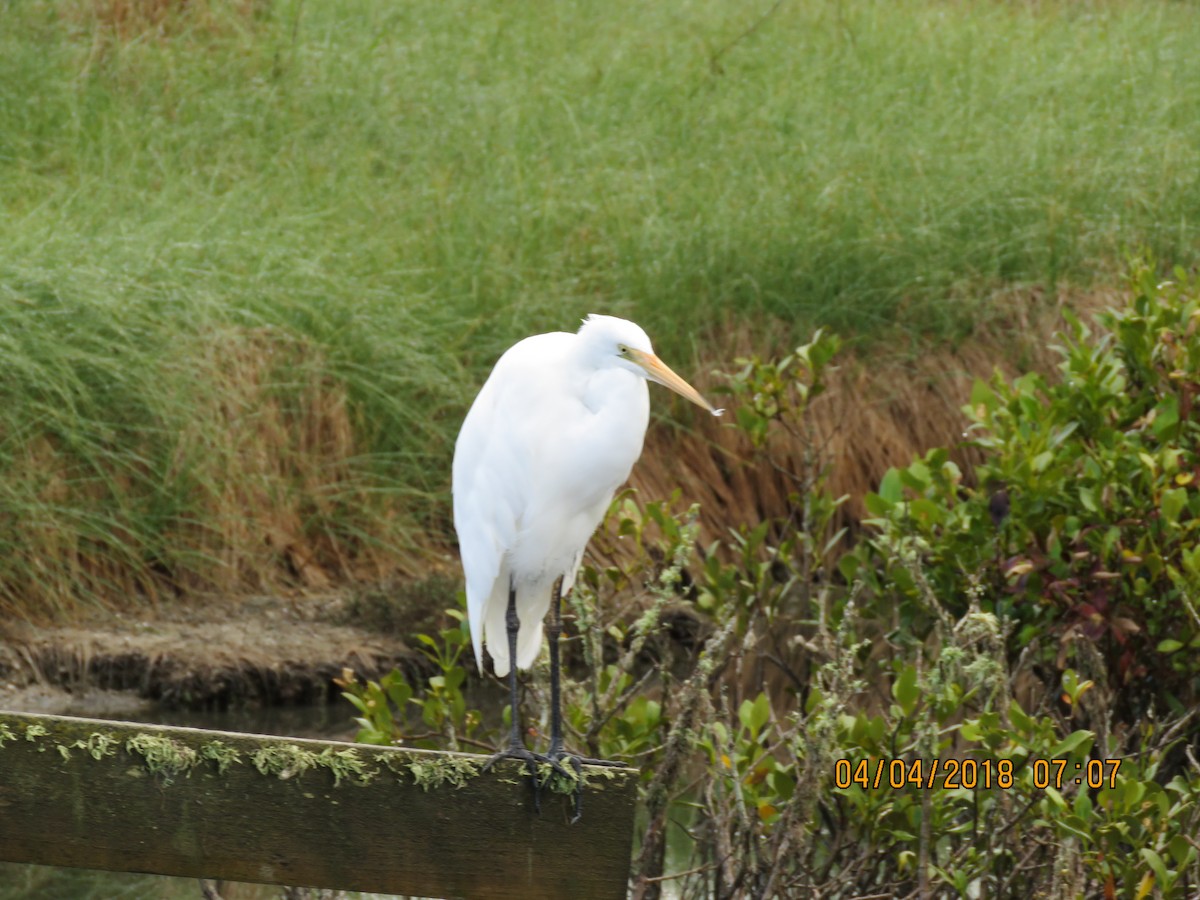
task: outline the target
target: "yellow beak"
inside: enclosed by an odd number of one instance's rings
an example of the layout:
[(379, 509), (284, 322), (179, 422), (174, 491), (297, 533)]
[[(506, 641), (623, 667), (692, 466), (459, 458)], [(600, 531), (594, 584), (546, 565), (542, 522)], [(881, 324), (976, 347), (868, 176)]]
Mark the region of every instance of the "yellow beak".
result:
[(631, 349), (630, 354), (634, 361), (644, 369), (650, 379), (668, 388), (716, 416), (721, 416), (724, 410), (715, 408), (694, 388), (657, 357), (656, 355)]

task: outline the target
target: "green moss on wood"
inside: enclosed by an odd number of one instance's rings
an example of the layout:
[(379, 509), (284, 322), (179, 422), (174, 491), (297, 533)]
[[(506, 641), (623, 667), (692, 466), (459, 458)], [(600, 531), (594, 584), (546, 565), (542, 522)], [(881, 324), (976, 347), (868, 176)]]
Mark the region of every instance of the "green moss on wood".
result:
[(71, 747), (83, 750), (96, 760), (115, 754), (120, 742), (118, 738), (111, 734), (102, 732), (93, 732), (85, 739), (81, 739), (74, 742)]
[(261, 748), (251, 753), (251, 762), (261, 774), (274, 776), (284, 781), (313, 767), (316, 755), (293, 744), (273, 745)]
[(581, 771), (576, 773), (567, 767), (568, 774), (565, 776), (546, 765), (540, 765), (539, 772), (542, 777), (542, 785), (553, 793), (568, 795), (573, 795), (578, 791), (588, 786), (588, 776)]
[(350, 778), (363, 785), (370, 783), (379, 772), (374, 768), (368, 768), (359, 756), (356, 750), (350, 748), (336, 751), (331, 748), (327, 748), (318, 756), (318, 764), (328, 769), (334, 774), (335, 786), (344, 778)]
[(204, 759), (214, 762), (217, 766), (218, 774), (223, 774), (232, 765), (241, 763), (240, 753), (234, 748), (219, 740), (213, 740), (204, 744), (200, 750), (200, 756)]
[[(261, 774), (287, 780), (311, 769), (325, 769), (333, 775), (335, 787), (346, 779), (362, 786), (372, 783), (385, 768), (402, 781), (420, 786), (424, 791), (446, 788), (461, 789), (482, 773), (486, 757), (456, 754), (416, 752), (394, 749), (378, 755), (366, 749), (325, 747), (313, 750), (299, 744), (272, 742), (258, 746), (250, 739), (197, 741), (193, 738), (171, 738), (152, 731), (94, 731), (95, 723), (56, 722), (50, 729), (41, 724), (24, 724), (21, 718), (0, 717), (0, 748), (23, 737), (40, 752), (55, 749), (68, 762), (77, 748), (98, 761), (115, 755), (122, 748), (142, 764), (125, 770), (127, 777), (138, 777), (149, 773), (159, 776), (165, 784), (190, 773), (205, 760), (214, 764), (217, 775), (224, 775), (230, 768), (248, 762)], [(583, 768), (581, 786), (570, 773), (565, 776), (542, 764), (538, 772), (539, 783), (548, 791), (569, 796), (581, 788), (601, 791), (613, 780), (622, 785), (635, 770)], [(499, 765), (494, 776), (506, 783), (527, 784), (524, 768), (516, 763)]]
[[(432, 789), (450, 785), (456, 788), (465, 787), (469, 780), (479, 775), (484, 761), (459, 756), (412, 758), (404, 764), (404, 768), (415, 784), (427, 792)], [(395, 773), (397, 767), (389, 765)]]
[(178, 741), (165, 737), (148, 733), (139, 733), (125, 741), (125, 751), (142, 756), (147, 768), (153, 773), (161, 776), (168, 784), (180, 775), (186, 775), (199, 761), (199, 757), (195, 750)]
[(369, 784), (374, 778), (378, 771), (368, 767), (354, 749), (336, 750), (328, 748), (318, 754), (293, 744), (265, 746), (251, 754), (251, 762), (260, 773), (285, 780), (314, 768), (325, 768), (333, 774), (336, 785), (346, 778), (350, 778), (361, 784)]

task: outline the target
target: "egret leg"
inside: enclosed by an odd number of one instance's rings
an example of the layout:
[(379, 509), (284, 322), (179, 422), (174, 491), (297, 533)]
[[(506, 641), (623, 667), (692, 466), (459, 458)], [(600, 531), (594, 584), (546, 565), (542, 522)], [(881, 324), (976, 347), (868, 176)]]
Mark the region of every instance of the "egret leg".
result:
[(521, 734), (521, 724), (519, 710), (519, 696), (516, 659), (517, 655), (517, 643), (519, 628), (519, 619), (516, 609), (516, 597), (515, 586), (510, 586), (506, 615), (506, 635), (509, 658), (509, 676), (511, 729), (509, 750), (525, 749)]
[(583, 764), (612, 767), (626, 767), (624, 762), (602, 760), (578, 756), (567, 751), (562, 738), (562, 724), (560, 678), (560, 654), (559, 641), (562, 630), (561, 601), (561, 578), (555, 584), (552, 600), (550, 621), (546, 629), (549, 643), (550, 659), (551, 738), (547, 756), (554, 760), (568, 762), (574, 771), (575, 780), (573, 824), (580, 819), (582, 810)]
[(559, 643), (562, 630), (561, 603), (561, 592), (562, 578), (555, 582), (552, 599), (550, 621), (546, 628), (549, 646), (550, 660), (551, 741), (548, 755), (565, 755), (562, 737), (561, 690), (560, 685), (560, 648)]
[(531, 751), (524, 744), (521, 734), (521, 726), (519, 710), (519, 696), (516, 661), (517, 655), (517, 640), (520, 623), (516, 608), (516, 584), (511, 582), (505, 622), (510, 665), (509, 672), (511, 727), (509, 746), (491, 757), (483, 768), (484, 772), (490, 770), (495, 763), (504, 759), (511, 759), (523, 762), (531, 780), (535, 810), (540, 813), (540, 785), (537, 772), (537, 763), (546, 762), (562, 775), (568, 775), (557, 759)]

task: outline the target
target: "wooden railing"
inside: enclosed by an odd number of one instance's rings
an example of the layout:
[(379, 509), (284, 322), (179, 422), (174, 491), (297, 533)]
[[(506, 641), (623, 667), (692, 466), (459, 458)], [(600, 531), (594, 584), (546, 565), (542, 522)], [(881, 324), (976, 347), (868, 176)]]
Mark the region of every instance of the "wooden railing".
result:
[(542, 788), (540, 814), (534, 811), (531, 785), (518, 764), (505, 762), (480, 775), (486, 757), (88, 719), (0, 712), (0, 861), (475, 900), (625, 897), (629, 869), (637, 775), (633, 770), (587, 768), (581, 820), (572, 825), (570, 787), (560, 776)]

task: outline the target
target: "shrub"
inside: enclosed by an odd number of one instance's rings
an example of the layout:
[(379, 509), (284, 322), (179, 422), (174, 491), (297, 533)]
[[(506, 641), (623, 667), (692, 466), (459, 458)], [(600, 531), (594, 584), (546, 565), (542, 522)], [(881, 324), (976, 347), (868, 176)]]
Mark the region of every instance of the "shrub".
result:
[[(967, 408), (971, 441), (984, 454), (975, 474), (982, 488), (969, 490), (944, 449), (934, 450), (905, 469), (890, 471), (866, 502), (882, 535), (873, 544), (888, 593), (904, 606), (917, 599), (920, 586), (909, 576), (900, 547), (919, 554), (933, 593), (950, 609), (961, 614), (973, 590), (983, 590), (983, 607), (1013, 625), (1018, 649), (1038, 644), (1037, 654), (1059, 670), (1098, 649), (1121, 719), (1131, 723), (1154, 704), (1178, 712), (1195, 707), (1200, 687), (1196, 650), (1200, 645), (1200, 620), (1194, 600), (1200, 587), (1200, 491), (1200, 428), (1192, 415), (1200, 383), (1200, 299), (1182, 271), (1174, 282), (1156, 283), (1153, 267), (1143, 262), (1132, 272), (1129, 304), (1099, 316), (1100, 335), (1073, 317), (1062, 339), (1060, 377), (1053, 381), (1032, 373), (1008, 382), (999, 376), (976, 384)], [(858, 553), (844, 567), (849, 571), (863, 558)]]
[[(1196, 301), (1185, 282), (1155, 286), (1141, 267), (1129, 307), (1103, 317), (1099, 336), (1076, 320), (1064, 340), (1061, 380), (1027, 377), (977, 385), (969, 409), (971, 440), (983, 456), (974, 488), (942, 448), (887, 476), (867, 502), (873, 516), (865, 539), (839, 557), (832, 523), (840, 501), (825, 490), (828, 463), (816, 447), (793, 478), (792, 514), (780, 520), (741, 524), (720, 544), (696, 546), (695, 510), (627, 495), (614, 503), (615, 533), (634, 548), (622, 568), (585, 568), (571, 599), (581, 677), (565, 684), (567, 739), (589, 754), (627, 759), (644, 773), (631, 893), (636, 898), (677, 897), (1027, 896), (1191, 896), (1200, 882), (1200, 770), (1189, 745), (1191, 713), (1172, 713), (1193, 696), (1187, 648), (1195, 635), (1190, 607), (1193, 437), (1189, 416), (1196, 372), (1190, 334)], [(429, 688), (347, 683), (367, 740), (411, 740), (407, 716), (420, 710), (423, 730), (498, 746), (501, 729), (484, 727), (461, 699), (463, 631), (460, 624), (422, 641), (444, 675)], [(747, 361), (729, 383), (738, 423), (756, 449), (750, 464), (771, 465), (769, 435), (775, 429), (800, 429), (838, 345), (820, 333), (811, 344), (776, 362)], [(668, 639), (681, 616), (690, 616), (699, 637), (692, 645)]]

